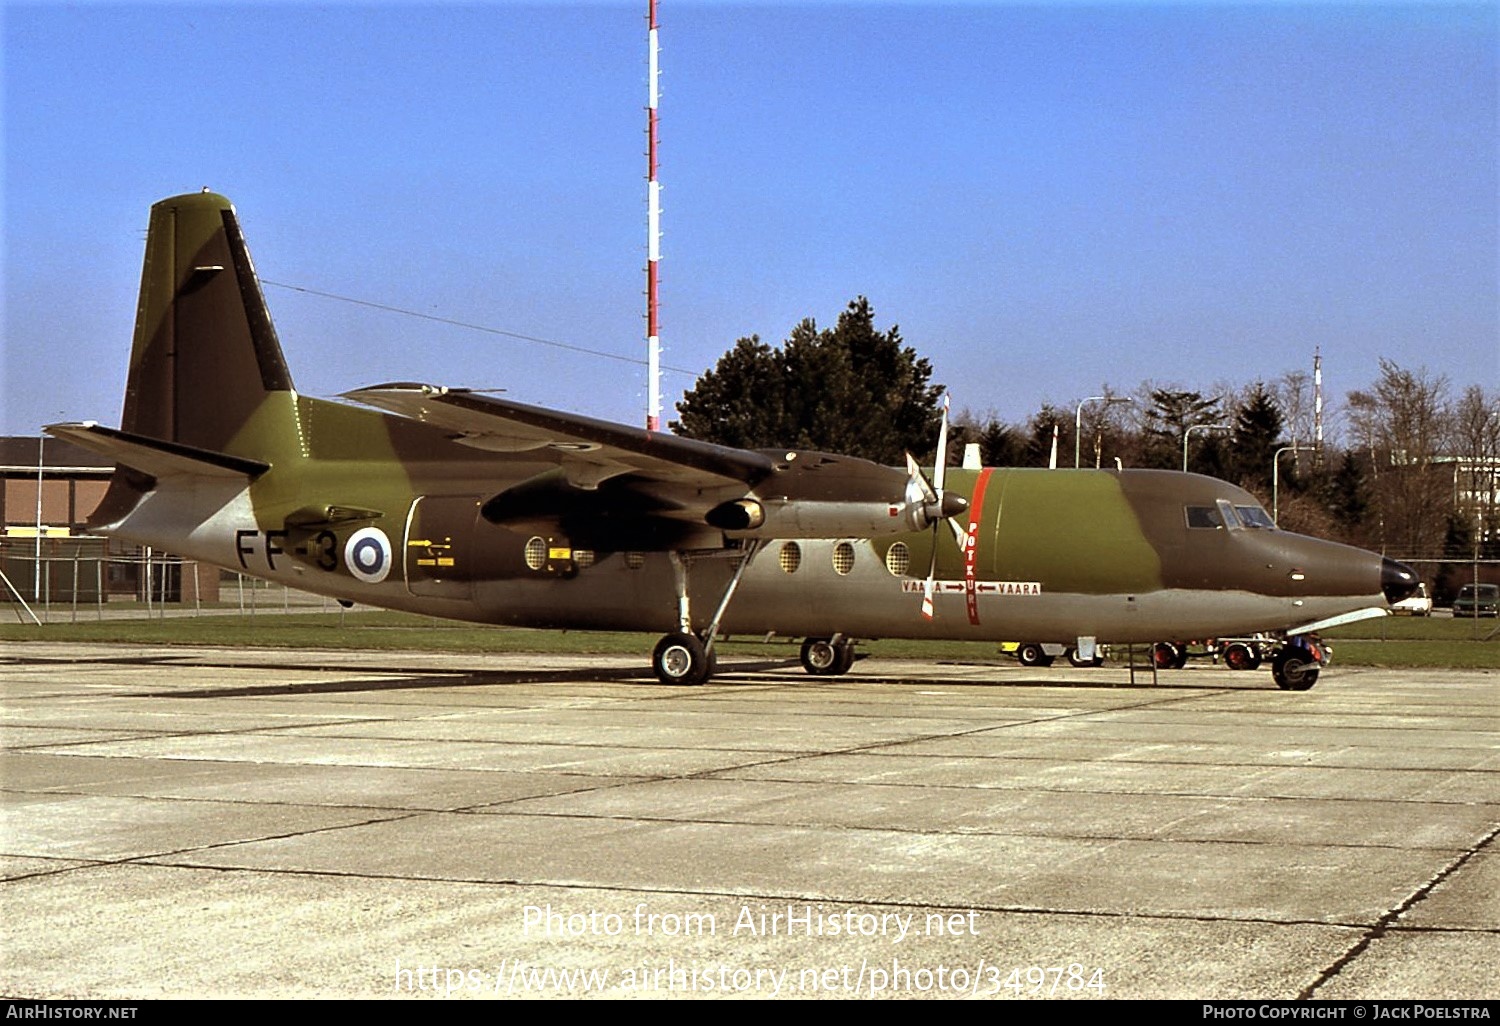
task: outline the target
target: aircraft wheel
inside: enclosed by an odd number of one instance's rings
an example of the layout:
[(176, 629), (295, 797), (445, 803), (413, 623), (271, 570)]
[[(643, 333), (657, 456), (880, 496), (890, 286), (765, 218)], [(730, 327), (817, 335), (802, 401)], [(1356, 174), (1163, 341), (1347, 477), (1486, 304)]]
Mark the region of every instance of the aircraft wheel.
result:
[(1024, 666), (1031, 667), (1047, 667), (1053, 663), (1054, 657), (1047, 655), (1041, 643), (1022, 643), (1017, 649), (1016, 653), (1018, 661)]
[(1092, 659), (1086, 660), (1081, 658), (1076, 648), (1069, 648), (1067, 652), (1067, 657), (1070, 664), (1075, 667), (1080, 668), (1091, 668), (1098, 667), (1103, 665), (1103, 658), (1097, 655)]
[(835, 675), (843, 675), (849, 672), (855, 660), (855, 647), (853, 641), (845, 640), (838, 643), (837, 647), (839, 654)]
[(1158, 670), (1181, 668), (1178, 662), (1180, 654), (1177, 646), (1169, 642), (1158, 642), (1153, 645), (1152, 652), (1152, 658)]
[(1225, 665), (1234, 670), (1255, 670), (1261, 663), (1261, 656), (1251, 646), (1244, 643), (1231, 643), (1224, 651), (1223, 658)]
[(846, 647), (848, 661), (852, 665), (852, 647), (844, 643), (837, 645), (830, 639), (809, 637), (803, 643), (800, 654), (800, 660), (807, 673), (817, 676), (826, 676), (837, 675), (848, 670), (847, 664), (840, 668), (845, 658)]
[(1318, 679), (1320, 667), (1316, 660), (1305, 651), (1299, 648), (1287, 648), (1277, 655), (1272, 661), (1272, 670), (1273, 678), (1280, 689), (1294, 691), (1304, 691), (1310, 689)]
[(684, 686), (701, 685), (712, 675), (716, 661), (700, 639), (691, 634), (673, 633), (664, 636), (657, 644), (653, 654), (653, 668), (656, 675), (663, 684)]

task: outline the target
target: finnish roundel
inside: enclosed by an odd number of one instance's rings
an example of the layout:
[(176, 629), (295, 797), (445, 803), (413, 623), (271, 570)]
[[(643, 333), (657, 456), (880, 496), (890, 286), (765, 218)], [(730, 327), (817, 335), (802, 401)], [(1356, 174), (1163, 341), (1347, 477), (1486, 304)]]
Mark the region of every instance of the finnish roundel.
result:
[(384, 580), (390, 571), (392, 556), (390, 543), (384, 532), (377, 528), (367, 527), (355, 532), (348, 540), (344, 548), (345, 563), (352, 575), (357, 579), (366, 583), (375, 584)]

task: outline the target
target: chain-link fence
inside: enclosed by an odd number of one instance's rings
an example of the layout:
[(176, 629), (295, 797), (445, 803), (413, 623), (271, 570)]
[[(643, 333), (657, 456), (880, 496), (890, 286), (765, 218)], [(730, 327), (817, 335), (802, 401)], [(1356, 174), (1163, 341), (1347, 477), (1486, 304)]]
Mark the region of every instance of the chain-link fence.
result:
[(46, 539), (39, 560), (35, 549), (28, 545), (0, 545), (0, 604), (10, 605), (22, 622), (52, 623), (121, 618), (160, 618), (233, 614), (246, 615), (338, 610), (335, 600), (145, 548), (123, 553), (109, 551), (101, 538)]

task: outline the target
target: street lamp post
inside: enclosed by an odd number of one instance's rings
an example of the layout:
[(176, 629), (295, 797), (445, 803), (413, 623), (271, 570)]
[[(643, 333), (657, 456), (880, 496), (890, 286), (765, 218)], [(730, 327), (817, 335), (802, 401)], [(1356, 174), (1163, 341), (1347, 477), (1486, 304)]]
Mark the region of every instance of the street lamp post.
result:
[(1080, 401), (1075, 412), (1075, 469), (1080, 468), (1081, 458), (1081, 412), (1084, 405), (1091, 402), (1103, 402), (1108, 405), (1135, 401), (1130, 397), (1108, 396), (1101, 396), (1088, 397)]
[(1315, 447), (1295, 445), (1278, 448), (1273, 457), (1273, 522), (1279, 526), (1279, 459), (1282, 453), (1288, 452), (1315, 451)]
[(45, 435), (38, 434), (38, 448), (36, 510), (36, 527), (34, 565), (34, 588), (33, 601), (40, 603), (42, 578), (42, 535), (45, 450)]
[(1194, 430), (1205, 431), (1225, 432), (1229, 431), (1229, 425), (1224, 423), (1216, 423), (1214, 424), (1198, 424), (1189, 426), (1184, 433), (1183, 440), (1183, 460), (1182, 467), (1184, 473), (1188, 471), (1188, 438)]

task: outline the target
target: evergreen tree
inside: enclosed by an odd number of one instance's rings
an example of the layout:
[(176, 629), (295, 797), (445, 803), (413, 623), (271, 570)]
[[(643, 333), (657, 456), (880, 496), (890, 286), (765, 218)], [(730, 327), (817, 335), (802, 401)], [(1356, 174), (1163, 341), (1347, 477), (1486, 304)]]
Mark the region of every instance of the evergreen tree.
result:
[[(1142, 456), (1144, 465), (1164, 469), (1180, 468), (1185, 434), (1190, 427), (1221, 422), (1220, 397), (1206, 398), (1199, 392), (1158, 387), (1149, 391), (1151, 405), (1146, 408), (1143, 419), (1144, 449)], [(1195, 454), (1191, 454), (1190, 469), (1204, 470)], [(1194, 445), (1207, 440), (1207, 432), (1199, 432), (1193, 440)]]
[(1025, 465), (1027, 442), (1021, 432), (999, 420), (992, 412), (982, 421), (966, 409), (953, 418), (950, 428), (951, 445), (950, 463), (957, 466), (961, 460), (964, 447), (968, 444), (979, 444), (983, 466), (1011, 467)]
[(715, 368), (701, 376), (690, 396), (694, 401), (677, 404), (682, 419), (670, 426), (678, 434), (741, 448), (756, 448), (788, 444), (796, 434), (793, 414), (787, 409), (786, 367), (783, 354), (762, 343), (758, 336), (739, 339), (734, 347), (721, 358)]
[(797, 324), (781, 348), (773, 349), (755, 337), (744, 338), (676, 404), (681, 419), (670, 426), (681, 435), (743, 448), (798, 447), (854, 455), (891, 465), (903, 463), (905, 451), (929, 455), (934, 450), (941, 417), (941, 386), (930, 386), (931, 365), (903, 343), (898, 327), (877, 331), (869, 301), (861, 296), (849, 304), (833, 329), (819, 329), (812, 318)]
[(1026, 430), (1026, 438), (1021, 466), (1044, 467), (1049, 465), (1055, 439), (1057, 444), (1059, 466), (1071, 467), (1070, 441), (1061, 430), (1063, 424), (1070, 424), (1074, 413), (1060, 410), (1049, 403), (1044, 403), (1042, 407), (1030, 420)]
[(1370, 506), (1370, 497), (1365, 473), (1360, 461), (1353, 451), (1345, 451), (1338, 468), (1330, 482), (1327, 495), (1327, 504), (1330, 512), (1345, 539), (1352, 542), (1363, 538), (1363, 525)]
[(1434, 586), (1433, 600), (1435, 604), (1450, 605), (1463, 584), (1472, 580), (1472, 561), (1479, 556), (1469, 521), (1457, 512), (1450, 512), (1446, 517), (1442, 553), (1456, 561), (1440, 563)]
[(1282, 445), (1283, 418), (1277, 402), (1261, 381), (1253, 385), (1235, 417), (1233, 434), (1228, 447), (1226, 468), (1231, 479), (1250, 489), (1270, 493), (1273, 475), (1272, 461), (1276, 450)]
[(977, 440), (981, 447), (981, 458), (984, 466), (1021, 466), (1027, 452), (1025, 440), (1017, 430), (992, 418), (985, 426)]

